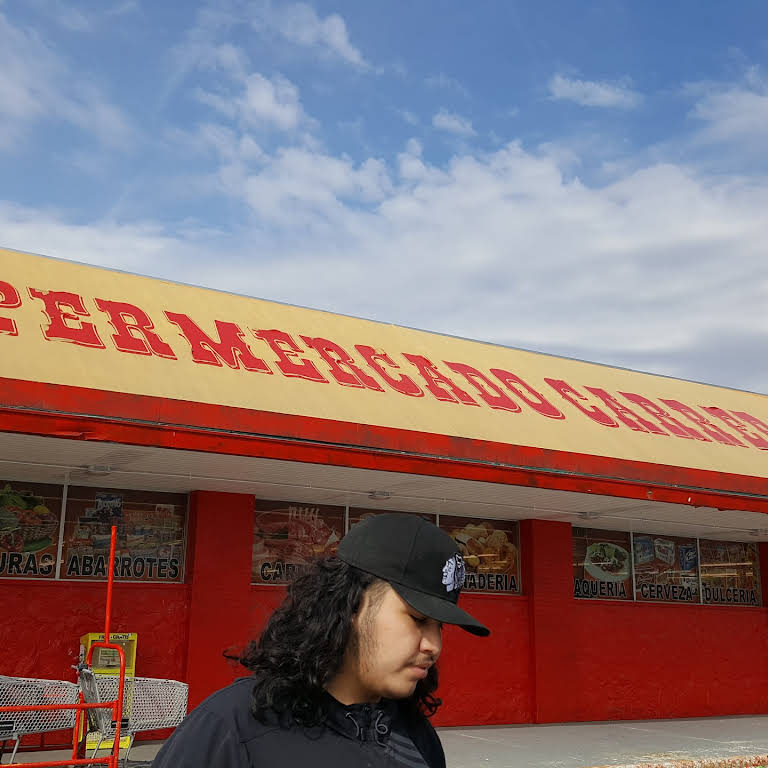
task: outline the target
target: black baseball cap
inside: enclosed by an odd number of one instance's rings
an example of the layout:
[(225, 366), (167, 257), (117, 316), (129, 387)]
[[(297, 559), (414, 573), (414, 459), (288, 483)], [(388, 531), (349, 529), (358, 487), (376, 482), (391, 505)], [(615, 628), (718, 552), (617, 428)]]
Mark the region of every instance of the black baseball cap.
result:
[(339, 558), (350, 565), (387, 581), (406, 603), (424, 615), (446, 624), (454, 624), (477, 636), (487, 636), (491, 631), (456, 604), (465, 579), (465, 565), (458, 546), (448, 534), (420, 516), (400, 513), (383, 513), (366, 518), (354, 526), (341, 541), (337, 553)]

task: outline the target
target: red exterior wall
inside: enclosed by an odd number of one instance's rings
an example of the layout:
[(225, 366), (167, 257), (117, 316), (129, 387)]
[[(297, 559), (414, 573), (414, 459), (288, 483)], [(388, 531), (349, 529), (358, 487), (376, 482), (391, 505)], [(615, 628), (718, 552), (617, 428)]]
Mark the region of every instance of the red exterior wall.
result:
[[(577, 600), (572, 597), (571, 532), (569, 523), (524, 520), (521, 532), (525, 582), (531, 586), (531, 631), (533, 639), (533, 692), (536, 723), (555, 722), (761, 714), (768, 712), (768, 608), (701, 606)], [(765, 588), (768, 571), (768, 546), (761, 545), (764, 600), (768, 598)]]
[(768, 713), (768, 613), (765, 609), (580, 602), (562, 617), (563, 636), (568, 642), (561, 645), (560, 684), (543, 703), (540, 722), (623, 719), (667, 718)]
[[(26, 582), (20, 579), (0, 580), (0, 603), (2, 614), (0, 625), (0, 674), (68, 680), (74, 680), (72, 667), (78, 662), (79, 637), (85, 633), (103, 631), (106, 594), (106, 583), (48, 582)], [(188, 587), (183, 584), (118, 584), (113, 594), (112, 630), (116, 632), (138, 632), (137, 673), (142, 676), (183, 679), (187, 650)]]
[(253, 531), (253, 497), (249, 495), (211, 492), (196, 492), (191, 495), (187, 578), (190, 583), (190, 608), (187, 665), (184, 679), (189, 683), (189, 706), (194, 707), (213, 691), (228, 684), (233, 678), (233, 665), (222, 654), (236, 652), (248, 639), (248, 620), (250, 605), (250, 579)]
[(486, 638), (477, 637), (454, 627), (446, 627), (444, 634), (444, 646), (440, 662), (440, 685), (439, 694), (444, 703), (435, 718), (434, 723), (442, 726), (516, 723), (532, 722), (529, 627), (528, 622), (529, 600), (524, 597), (493, 595), (465, 595), (460, 598), (461, 606), (491, 629), (491, 635)]
[[(106, 583), (22, 581), (0, 579), (0, 674), (74, 681), (73, 665), (78, 663), (79, 639), (85, 632), (103, 632), (106, 595)], [(113, 592), (112, 631), (138, 633), (136, 671), (141, 676), (184, 680), (187, 653), (189, 589), (185, 584), (118, 584)], [(41, 746), (59, 746), (71, 743), (71, 731), (25, 737), (21, 743), (35, 749)], [(167, 731), (139, 733), (139, 740), (164, 737)]]

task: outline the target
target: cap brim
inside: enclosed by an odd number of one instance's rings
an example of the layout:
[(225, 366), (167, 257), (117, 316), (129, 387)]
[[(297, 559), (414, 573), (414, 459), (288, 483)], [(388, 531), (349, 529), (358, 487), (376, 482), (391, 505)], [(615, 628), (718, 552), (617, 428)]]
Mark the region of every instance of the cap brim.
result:
[(402, 585), (394, 582), (389, 582), (392, 587), (410, 606), (424, 615), (446, 624), (457, 625), (466, 631), (478, 636), (486, 636), (490, 635), (490, 630), (457, 605), (449, 600), (440, 598)]

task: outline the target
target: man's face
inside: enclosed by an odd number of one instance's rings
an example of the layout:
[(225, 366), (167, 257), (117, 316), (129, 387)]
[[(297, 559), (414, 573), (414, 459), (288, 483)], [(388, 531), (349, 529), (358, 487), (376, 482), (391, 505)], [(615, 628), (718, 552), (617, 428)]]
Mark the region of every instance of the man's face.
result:
[(411, 607), (387, 584), (380, 583), (369, 589), (364, 596), (363, 603), (355, 621), (356, 641), (351, 646), (346, 665), (349, 682), (359, 688), (358, 701), (375, 701), (382, 697), (393, 699), (406, 698), (413, 693), (418, 682), (426, 677), (428, 669), (438, 660), (442, 647), (442, 625), (434, 619), (426, 617)]

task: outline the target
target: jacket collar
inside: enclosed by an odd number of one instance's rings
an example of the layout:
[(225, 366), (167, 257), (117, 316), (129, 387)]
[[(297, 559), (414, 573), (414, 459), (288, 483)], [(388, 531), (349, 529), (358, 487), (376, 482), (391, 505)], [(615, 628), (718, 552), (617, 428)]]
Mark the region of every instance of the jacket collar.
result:
[(359, 741), (373, 741), (383, 746), (388, 740), (397, 711), (397, 705), (394, 701), (383, 699), (376, 704), (359, 704), (345, 705), (338, 701), (326, 691), (323, 700), (326, 711), (326, 725), (345, 737)]

